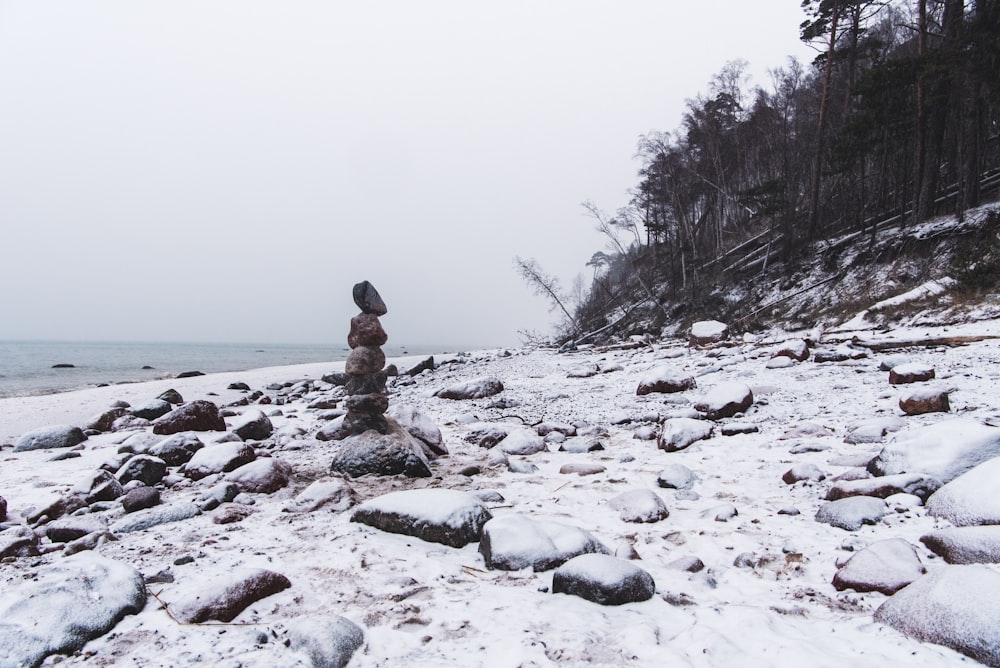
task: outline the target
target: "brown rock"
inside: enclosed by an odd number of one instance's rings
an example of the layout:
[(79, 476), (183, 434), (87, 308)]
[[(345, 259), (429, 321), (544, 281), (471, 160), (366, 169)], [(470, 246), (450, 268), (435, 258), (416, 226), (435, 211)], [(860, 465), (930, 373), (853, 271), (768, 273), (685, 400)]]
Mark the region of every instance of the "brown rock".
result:
[(900, 409), (908, 415), (917, 415), (936, 412), (950, 412), (949, 394), (944, 391), (930, 391), (928, 392), (918, 392), (900, 399), (899, 404)]
[(385, 363), (385, 354), (379, 347), (367, 346), (358, 346), (352, 350), (345, 364), (345, 371), (349, 374), (355, 376), (374, 374), (382, 370)]
[(175, 603), (171, 608), (176, 618), (185, 623), (199, 623), (211, 620), (230, 622), (247, 607), (257, 601), (282, 591), (291, 586), (291, 582), (283, 575), (268, 570), (256, 570), (237, 574), (226, 578), (220, 578), (209, 585), (195, 590), (195, 594)]
[(366, 394), (354, 395), (347, 398), (345, 403), (349, 412), (371, 414), (380, 414), (385, 413), (388, 409), (388, 396), (383, 393), (375, 393), (371, 394)]
[(931, 380), (935, 378), (935, 373), (934, 368), (920, 364), (904, 364), (892, 368), (889, 373), (889, 383), (893, 385), (906, 384)]
[(387, 342), (388, 337), (381, 324), (377, 315), (369, 313), (363, 313), (351, 318), (351, 328), (348, 337), (348, 344), (352, 349), (361, 346), (381, 346)]

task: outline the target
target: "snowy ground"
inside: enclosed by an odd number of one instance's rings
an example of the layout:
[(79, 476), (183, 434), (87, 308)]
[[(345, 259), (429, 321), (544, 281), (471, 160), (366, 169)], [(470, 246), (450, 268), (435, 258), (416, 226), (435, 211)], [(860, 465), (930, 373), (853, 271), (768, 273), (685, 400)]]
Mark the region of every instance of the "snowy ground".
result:
[[(306, 403), (323, 395), (324, 383), (306, 401), (265, 407), (277, 429), (298, 425), (307, 435), (272, 447), (271, 454), (293, 465), (292, 485), (272, 495), (257, 495), (249, 517), (235, 524), (214, 524), (211, 513), (119, 537), (99, 548), (102, 555), (130, 563), (147, 576), (168, 570), (176, 581), (148, 586), (159, 598), (72, 657), (49, 657), (43, 665), (134, 666), (307, 666), (309, 661), (280, 642), (299, 616), (315, 613), (340, 614), (364, 628), (367, 641), (350, 666), (487, 666), (608, 665), (754, 666), (949, 666), (976, 663), (949, 649), (915, 641), (871, 620), (884, 595), (836, 591), (831, 583), (838, 561), (876, 540), (900, 537), (917, 547), (928, 570), (943, 566), (917, 539), (939, 524), (919, 507), (894, 513), (878, 524), (851, 533), (813, 520), (831, 482), (786, 484), (780, 478), (793, 464), (812, 463), (833, 477), (864, 465), (881, 445), (845, 443), (849, 427), (869, 418), (903, 415), (896, 404), (906, 388), (892, 387), (878, 365), (888, 352), (845, 362), (767, 369), (770, 347), (760, 343), (701, 351), (668, 341), (634, 350), (472, 354), (417, 377), (415, 385), (390, 387), (392, 403), (413, 404), (437, 421), (451, 454), (435, 462), (431, 479), (361, 478), (350, 482), (361, 501), (394, 490), (427, 487), (499, 491), (506, 501), (492, 505), (494, 515), (514, 512), (586, 528), (614, 550), (630, 544), (655, 580), (658, 596), (642, 603), (607, 608), (576, 597), (549, 593), (553, 573), (488, 571), (474, 543), (459, 550), (349, 522), (351, 512), (284, 513), (292, 498), (314, 480), (325, 478), (337, 444), (310, 438), (325, 422)], [(318, 378), (343, 363), (280, 368), (94, 389), (57, 395), (0, 400), (0, 444), (29, 429), (56, 423), (83, 424), (119, 398), (139, 405), (172, 386), (188, 400), (207, 398), (222, 406), (242, 396), (226, 386), (237, 379), (261, 390), (269, 383)], [(551, 450), (527, 458), (539, 472), (522, 474), (487, 466), (487, 450), (464, 441), (471, 415), (483, 421), (584, 423), (606, 427), (605, 449), (579, 455)], [(11, 522), (70, 488), (115, 453), (123, 434), (104, 434), (86, 440), (80, 458), (52, 462), (53, 451), (0, 452), (0, 495), (7, 499)], [(269, 568), (288, 577), (293, 587), (252, 605), (231, 624), (180, 625), (163, 610), (187, 584), (246, 566)], [(1000, 341), (987, 340), (955, 348), (910, 348), (905, 356), (936, 368), (935, 386), (951, 389), (952, 414), (999, 419)], [(672, 454), (632, 435), (668, 416), (684, 414), (708, 389), (732, 379), (751, 385), (756, 401), (746, 414), (722, 423), (758, 426), (758, 433), (714, 437)], [(670, 517), (654, 524), (624, 523), (607, 501), (629, 489), (654, 489), (668, 505)], [(637, 384), (651, 369), (665, 364), (697, 377), (698, 388), (678, 395), (636, 395)], [(488, 399), (457, 402), (434, 397), (433, 392), (456, 381), (491, 375), (503, 381), (506, 391)], [(658, 472), (671, 463), (683, 463), (699, 476), (692, 497), (657, 487)], [(0, 579), (6, 586), (29, 576), (33, 567), (62, 559), (57, 552), (0, 564)], [(1000, 321), (967, 326), (893, 333), (901, 338), (1000, 333)], [(195, 500), (214, 483), (206, 479), (163, 490), (164, 501)], [(599, 462), (607, 470), (594, 476), (558, 473), (569, 462)], [(679, 570), (670, 563), (693, 554), (707, 566), (697, 574)], [(907, 430), (952, 417), (933, 414), (905, 418)], [(786, 436), (806, 422), (828, 428), (828, 435)], [(593, 363), (607, 371), (590, 377), (569, 377), (568, 372)], [(714, 519), (718, 506), (733, 504), (739, 514), (723, 523)], [(742, 552), (755, 555), (757, 566), (739, 569), (732, 564)], [(790, 450), (805, 443), (826, 448), (794, 454)], [(457, 473), (473, 463), (483, 468), (477, 476)], [(418, 359), (390, 360), (405, 369)], [(683, 593), (692, 605), (669, 604)], [(180, 557), (194, 557), (192, 564), (174, 565)], [(489, 407), (502, 398), (508, 407)]]

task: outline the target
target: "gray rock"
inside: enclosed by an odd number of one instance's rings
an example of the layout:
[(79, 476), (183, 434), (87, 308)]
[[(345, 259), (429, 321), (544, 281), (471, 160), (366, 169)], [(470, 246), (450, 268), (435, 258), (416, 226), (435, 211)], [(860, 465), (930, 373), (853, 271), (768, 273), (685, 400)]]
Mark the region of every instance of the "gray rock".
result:
[(280, 592), (291, 586), (291, 582), (285, 576), (275, 572), (262, 569), (239, 570), (234, 573), (217, 574), (211, 580), (198, 583), (184, 596), (172, 603), (171, 610), (174, 616), (182, 622), (191, 624), (215, 620), (223, 622), (230, 622), (249, 606), (262, 599)]
[(914, 639), (946, 646), (990, 666), (1000, 666), (1000, 625), (996, 624), (1000, 616), (1000, 574), (983, 565), (956, 565), (937, 569), (920, 578), (885, 601), (874, 613), (874, 621), (885, 624)]
[(243, 440), (263, 440), (268, 438), (273, 432), (273, 425), (268, 417), (261, 411), (257, 409), (246, 411), (236, 422), (232, 431)]
[(655, 592), (655, 584), (651, 575), (631, 562), (603, 554), (583, 554), (569, 560), (554, 571), (553, 576), (552, 592), (556, 594), (563, 593), (577, 596), (602, 605), (619, 605), (651, 599)]
[(151, 508), (160, 504), (160, 492), (156, 488), (147, 486), (141, 486), (130, 490), (121, 499), (121, 503), (123, 508), (126, 513), (131, 513)]
[(136, 417), (151, 421), (168, 413), (172, 410), (172, 404), (162, 399), (155, 399), (147, 403), (129, 410), (130, 414)]
[(327, 480), (316, 480), (296, 496), (291, 505), (285, 508), (284, 512), (313, 512), (323, 508), (336, 512), (341, 512), (356, 504), (356, 496), (353, 490), (344, 480), (334, 478)]
[(183, 403), (183, 398), (176, 390), (172, 389), (168, 389), (159, 395), (157, 398), (164, 400), (171, 404), (175, 405), (179, 405)]
[(442, 398), (454, 400), (466, 400), (477, 399), (495, 395), (503, 391), (504, 387), (500, 380), (490, 377), (479, 377), (451, 385), (436, 392), (435, 396)]
[(663, 488), (683, 490), (691, 490), (698, 479), (696, 474), (689, 468), (681, 464), (669, 464), (661, 470), (656, 481), (659, 487)]
[(591, 553), (610, 554), (610, 550), (590, 533), (579, 528), (554, 522), (533, 519), (522, 515), (509, 514), (494, 518), (485, 525), (478, 549), (483, 556), (488, 569), (517, 570), (530, 567), (537, 571), (550, 570), (578, 555)]
[(204, 400), (197, 400), (183, 405), (156, 419), (153, 423), (153, 430), (154, 434), (169, 435), (185, 431), (226, 431), (226, 426), (217, 406), (212, 402)]
[(891, 595), (921, 577), (926, 571), (915, 548), (900, 537), (878, 541), (856, 553), (838, 570), (833, 579), (833, 585), (839, 592), (849, 588), (859, 592), (876, 591), (887, 595)]
[(824, 480), (827, 474), (813, 464), (807, 463), (802, 464), (797, 464), (783, 474), (782, 478), (783, 482), (790, 485), (803, 480), (817, 482)]
[(126, 615), (140, 612), (146, 603), (145, 587), (141, 574), (130, 566), (89, 552), (85, 552), (39, 568), (31, 581), (21, 582), (8, 588), (0, 601), (0, 666), (37, 666), (50, 654), (77, 652), (89, 641), (107, 633)]
[(163, 524), (186, 520), (200, 514), (201, 510), (195, 503), (174, 503), (135, 512), (126, 516), (114, 523), (111, 527), (112, 533), (130, 533), (145, 530)]
[(137, 480), (148, 486), (152, 486), (160, 482), (166, 473), (167, 467), (166, 462), (159, 458), (151, 455), (135, 455), (128, 460), (117, 472), (115, 476), (121, 484), (125, 485), (133, 480)]
[(921, 537), (920, 541), (928, 547), (931, 551), (945, 559), (949, 564), (1000, 563), (1000, 525), (986, 525), (984, 526), (952, 527), (938, 530)]
[(418, 441), (393, 420), (388, 419), (389, 431), (385, 434), (371, 430), (343, 439), (339, 449), (335, 454), (331, 466), (331, 470), (352, 477), (358, 477), (369, 474), (382, 475), (405, 475), (409, 477), (427, 477), (431, 475), (429, 463), (423, 453), (423, 449)]
[(223, 503), (227, 503), (232, 501), (241, 493), (239, 486), (231, 482), (221, 482), (210, 489), (199, 501), (201, 509), (205, 511), (213, 510)]
[(367, 281), (363, 281), (353, 286), (352, 295), (355, 303), (363, 313), (381, 316), (387, 314), (387, 308), (379, 293), (371, 283)]
[(902, 474), (856, 480), (839, 480), (833, 484), (827, 493), (826, 500), (836, 500), (853, 496), (866, 496), (882, 498), (886, 498), (895, 494), (911, 494), (925, 500), (941, 487), (940, 481), (922, 474)]
[(689, 418), (674, 418), (664, 421), (661, 432), (657, 440), (658, 448), (667, 452), (673, 452), (685, 449), (697, 441), (710, 438), (713, 434), (713, 425), (706, 421)]
[[(15, 557), (29, 557), (38, 555), (38, 536), (27, 527), (17, 526), (0, 532), (0, 558)], [(0, 629), (2, 629), (3, 622), (0, 620)], [(2, 657), (2, 647), (0, 647), (0, 657)], [(0, 630), (0, 637), (4, 631)]]
[(63, 543), (78, 539), (91, 533), (107, 530), (107, 520), (103, 516), (88, 514), (89, 515), (71, 516), (57, 519), (45, 524), (45, 536), (54, 543)]
[(242, 492), (250, 493), (271, 494), (285, 487), (289, 484), (292, 469), (290, 465), (276, 458), (263, 457), (239, 467), (226, 474), (225, 479), (236, 484)]
[(447, 455), (448, 450), (444, 443), (443, 435), (438, 427), (430, 417), (412, 405), (394, 403), (386, 413), (386, 416), (393, 419), (414, 437), (421, 442), (425, 456), (431, 461), (437, 457)]
[(863, 496), (855, 496), (825, 503), (819, 509), (815, 517), (815, 521), (828, 524), (849, 531), (856, 531), (866, 524), (871, 525), (878, 523), (888, 512), (885, 501), (878, 498)]
[(464, 437), (465, 442), (473, 443), (481, 447), (489, 449), (495, 446), (515, 429), (513, 425), (498, 423), (475, 423)]
[(183, 467), (183, 474), (193, 480), (198, 480), (214, 474), (229, 472), (251, 462), (256, 458), (253, 449), (248, 445), (240, 441), (220, 443), (207, 446), (197, 451)]
[(73, 488), (73, 492), (83, 496), (87, 504), (102, 501), (112, 501), (120, 497), (124, 492), (122, 485), (116, 477), (106, 470), (97, 469)]
[(180, 432), (161, 440), (149, 449), (150, 454), (163, 460), (169, 466), (181, 466), (187, 463), (197, 451), (203, 448), (205, 444), (192, 432)]
[(923, 473), (946, 484), (963, 473), (988, 460), (1000, 456), (1000, 427), (989, 426), (978, 420), (967, 418), (957, 418), (945, 420), (901, 434), (894, 442), (887, 444), (879, 454), (868, 463), (868, 470), (875, 475), (881, 476), (902, 473)]
[(946, 519), (956, 526), (991, 525), (1000, 525), (1000, 497), (997, 482), (1000, 478), (1000, 456), (982, 463), (954, 479), (935, 492), (927, 501), (927, 512), (934, 517)]
[(522, 427), (513, 430), (496, 445), (507, 455), (530, 455), (547, 451), (547, 445), (542, 437), (539, 436), (534, 430)]
[(342, 668), (347, 665), (353, 655), (364, 643), (365, 636), (363, 630), (351, 621), (339, 616), (297, 616), (289, 629), (288, 635), (291, 649), (306, 654), (309, 658), (314, 668)]
[(661, 497), (651, 490), (641, 489), (624, 492), (609, 500), (609, 506), (618, 511), (622, 521), (634, 523), (651, 523), (660, 521), (669, 517), (669, 511)]
[(581, 436), (576, 436), (567, 439), (559, 444), (559, 451), (563, 452), (580, 454), (588, 452), (600, 451), (605, 450), (604, 444), (597, 438)]
[(54, 425), (33, 430), (25, 433), (14, 442), (14, 452), (20, 452), (41, 449), (66, 448), (75, 446), (85, 441), (87, 437), (80, 428), (69, 425)]
[(93, 430), (103, 432), (111, 431), (115, 421), (129, 413), (124, 407), (114, 407), (94, 417), (85, 427), (86, 430)]
[(458, 547), (478, 541), (485, 525), (493, 516), (479, 499), (466, 492), (444, 489), (417, 489), (392, 492), (367, 501), (358, 506), (351, 517), (351, 521), (365, 524), (388, 532), (412, 536), (428, 541)]

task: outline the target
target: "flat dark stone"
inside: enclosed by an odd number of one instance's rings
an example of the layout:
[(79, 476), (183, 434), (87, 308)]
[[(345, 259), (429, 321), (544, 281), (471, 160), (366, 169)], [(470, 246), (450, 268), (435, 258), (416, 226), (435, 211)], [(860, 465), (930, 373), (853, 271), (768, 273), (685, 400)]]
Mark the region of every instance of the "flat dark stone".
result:
[(353, 298), (356, 305), (365, 313), (379, 316), (387, 314), (387, 308), (383, 300), (373, 285), (367, 281), (356, 284), (353, 288)]

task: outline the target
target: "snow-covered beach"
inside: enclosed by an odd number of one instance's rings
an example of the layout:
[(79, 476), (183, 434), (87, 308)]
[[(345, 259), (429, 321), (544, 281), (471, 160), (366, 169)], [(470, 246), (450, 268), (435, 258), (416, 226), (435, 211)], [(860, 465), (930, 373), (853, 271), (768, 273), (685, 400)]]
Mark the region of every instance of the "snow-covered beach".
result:
[[(343, 391), (321, 378), (343, 369), (343, 361), (112, 386), (46, 396), (0, 399), (0, 444), (9, 444), (31, 429), (58, 424), (83, 426), (118, 400), (137, 407), (174, 388), (186, 401), (209, 400), (226, 410), (227, 431), (196, 432), (206, 447), (233, 431), (245, 412), (261, 409), (274, 425), (273, 435), (247, 442), (259, 458), (286, 463), (288, 481), (271, 493), (251, 492), (206, 511), (204, 498), (231, 474), (217, 472), (195, 480), (172, 467), (158, 487), (164, 506), (198, 505), (203, 510), (185, 519), (115, 534), (90, 551), (140, 571), (149, 595), (139, 614), (127, 614), (108, 632), (65, 657), (52, 656), (41, 664), (139, 666), (314, 666), (307, 638), (317, 619), (346, 618), (365, 633), (350, 666), (743, 665), (969, 666), (969, 659), (951, 648), (916, 640), (872, 618), (889, 595), (833, 586), (844, 562), (881, 540), (903, 539), (930, 577), (954, 568), (919, 540), (953, 522), (930, 514), (918, 494), (889, 494), (878, 517), (852, 531), (815, 520), (833, 486), (872, 478), (865, 466), (888, 445), (919, 437), (924, 429), (958, 419), (1000, 431), (998, 320), (958, 326), (857, 334), (862, 342), (986, 336), (963, 345), (915, 346), (886, 351), (842, 344), (829, 334), (803, 363), (771, 357), (793, 334), (700, 347), (672, 340), (561, 354), (551, 351), (490, 351), (438, 357), (435, 370), (389, 380), (389, 405), (413, 406), (440, 427), (449, 454), (431, 462), (431, 477), (371, 476), (345, 480), (359, 503), (396, 491), (432, 488), (478, 493), (494, 518), (514, 516), (578, 527), (652, 576), (656, 594), (647, 600), (608, 607), (568, 594), (553, 594), (553, 570), (491, 570), (475, 542), (456, 548), (351, 522), (354, 511), (343, 501), (304, 511), (300, 494), (317, 481), (341, 481), (329, 468), (340, 444), (315, 437), (337, 414)], [(74, 449), (0, 450), (0, 494), (8, 504), (4, 534), (24, 530), (30, 516), (70, 492), (117, 455), (124, 440), (149, 429), (96, 433)], [(256, 601), (228, 623), (185, 623), (175, 612), (197, 592), (248, 568), (278, 573), (291, 585)], [(34, 525), (40, 556), (6, 558), (0, 566), (0, 609), (8, 610), (33, 574), (71, 560), (42, 524)], [(754, 402), (745, 412), (711, 421), (693, 407), (708, 396), (738, 384), (750, 388)], [(522, 430), (548, 434), (540, 451), (529, 455), (506, 454), (483, 435)], [(450, 400), (435, 395), (441, 388), (484, 377), (502, 381), (503, 392), (477, 400)], [(906, 416), (898, 404), (921, 387), (946, 392), (951, 411)], [(638, 505), (618, 498), (633, 491), (657, 495), (669, 513), (656, 521), (625, 521)], [(709, 436), (672, 449), (657, 447), (657, 435), (666, 430), (685, 432), (692, 419), (712, 426)], [(934, 369), (931, 381), (892, 385), (885, 367), (905, 363)], [(666, 374), (696, 381), (682, 392), (637, 394), (639, 383)], [(128, 515), (111, 501), (69, 517), (117, 526)], [(816, 351), (839, 352), (838, 361), (816, 363)], [(388, 359), (404, 371), (423, 357)], [(2, 622), (10, 639), (19, 621), (14, 614)], [(891, 557), (873, 579), (901, 565)], [(998, 631), (984, 640), (997, 657)], [(974, 573), (1000, 574), (994, 563)]]

